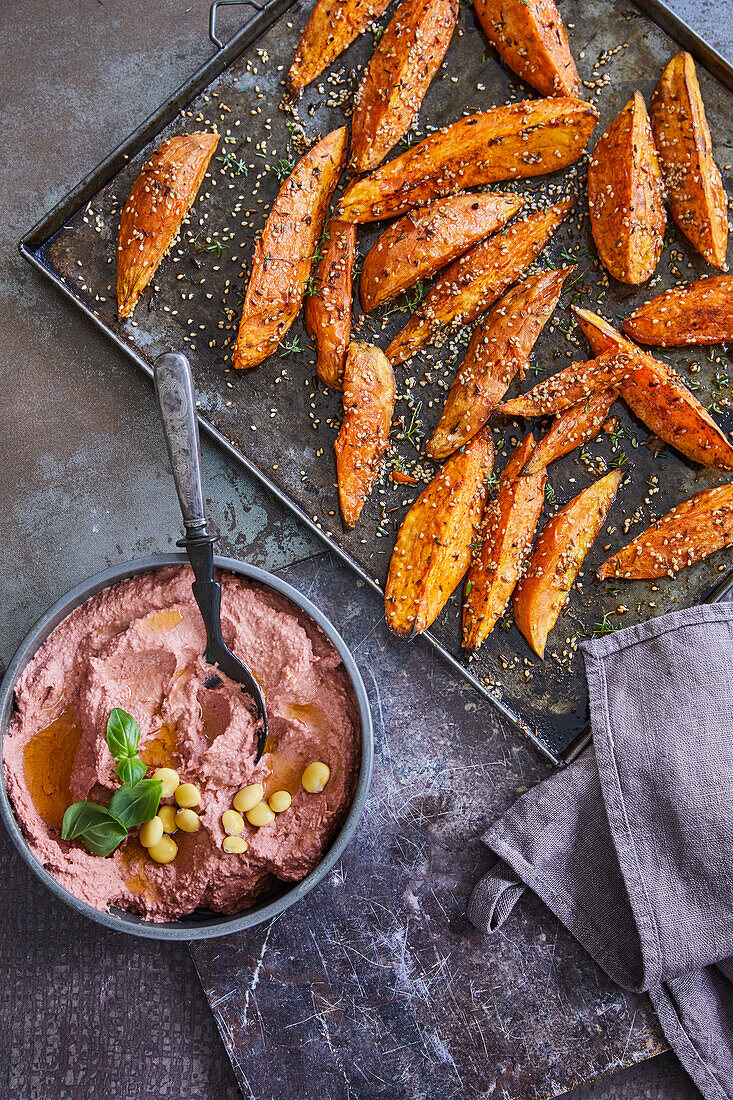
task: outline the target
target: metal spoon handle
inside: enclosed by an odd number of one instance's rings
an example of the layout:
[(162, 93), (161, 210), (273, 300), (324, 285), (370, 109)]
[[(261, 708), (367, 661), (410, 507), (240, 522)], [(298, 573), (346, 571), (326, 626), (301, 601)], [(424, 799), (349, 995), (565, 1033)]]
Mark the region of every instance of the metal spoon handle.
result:
[(199, 433), (196, 412), (195, 392), (189, 363), (185, 355), (174, 351), (158, 355), (153, 366), (156, 395), (181, 510), (188, 537), (206, 534), (206, 518), (203, 495)]
[(157, 356), (153, 367), (156, 396), (186, 532), (185, 537), (177, 545), (185, 547), (195, 578), (192, 589), (205, 626), (207, 642), (205, 658), (209, 665), (215, 665), (253, 698), (258, 714), (256, 764), (262, 756), (266, 746), (268, 726), (265, 699), (259, 686), (250, 669), (229, 650), (223, 638), (221, 623), (221, 586), (214, 576), (213, 545), (219, 534), (209, 532), (205, 513), (201, 472), (200, 444), (196, 412), (195, 392), (189, 363), (185, 355), (174, 351)]

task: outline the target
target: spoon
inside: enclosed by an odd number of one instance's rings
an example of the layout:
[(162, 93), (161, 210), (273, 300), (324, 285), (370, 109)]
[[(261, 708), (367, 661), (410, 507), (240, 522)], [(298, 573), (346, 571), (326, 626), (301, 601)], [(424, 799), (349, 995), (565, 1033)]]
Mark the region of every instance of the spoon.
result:
[[(186, 534), (176, 544), (185, 548), (195, 576), (192, 590), (204, 622), (207, 640), (205, 658), (208, 663), (219, 668), (229, 679), (242, 685), (254, 700), (260, 724), (257, 734), (256, 764), (263, 754), (267, 738), (267, 716), (263, 694), (250, 669), (231, 652), (224, 642), (221, 626), (221, 585), (214, 579), (213, 545), (219, 538), (218, 532), (210, 533), (204, 508), (199, 437), (194, 386), (189, 363), (185, 355), (174, 352), (158, 355), (153, 366), (156, 395)], [(205, 684), (214, 688), (217, 683)]]

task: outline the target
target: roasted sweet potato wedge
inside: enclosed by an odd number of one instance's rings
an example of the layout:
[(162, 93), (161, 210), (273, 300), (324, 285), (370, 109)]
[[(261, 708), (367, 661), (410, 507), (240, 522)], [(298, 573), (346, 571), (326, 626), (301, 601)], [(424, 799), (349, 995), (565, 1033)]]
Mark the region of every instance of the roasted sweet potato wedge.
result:
[(665, 364), (655, 360), (634, 371), (620, 386), (621, 396), (634, 414), (661, 439), (689, 458), (703, 466), (710, 466), (726, 470), (733, 470), (733, 448), (723, 432), (693, 394), (685, 386), (681, 379)]
[(392, 367), (381, 350), (367, 343), (353, 342), (349, 345), (343, 376), (343, 422), (334, 444), (340, 504), (344, 523), (349, 528), (355, 527), (365, 502), (378, 476), (380, 463), (389, 445), (389, 431), (394, 410), (396, 390)]
[(131, 315), (141, 294), (150, 281), (179, 231), (184, 219), (195, 199), (219, 139), (219, 134), (202, 132), (180, 135), (164, 141), (143, 167), (131, 190), (121, 214), (117, 254), (117, 298), (119, 319), (125, 319)]
[(355, 181), (348, 187), (339, 205), (338, 216), (348, 221), (367, 222), (389, 218), (436, 199), (471, 187), (504, 180), (534, 176), (556, 171), (578, 160), (599, 117), (594, 107), (577, 99), (562, 97), (525, 101), (494, 108), (486, 112), (463, 118), (430, 136), (363, 179)]
[(303, 89), (323, 72), (372, 22), (383, 14), (389, 5), (390, 0), (317, 0), (299, 43), (286, 79), (286, 87), (292, 97), (298, 96)]
[(725, 270), (728, 229), (726, 196), (719, 171), (713, 159), (711, 138), (693, 59), (689, 53), (684, 52), (675, 56), (665, 68), (651, 100), (651, 122), (672, 215), (679, 228), (709, 263)]
[(632, 342), (616, 330), (604, 318), (592, 311), (573, 305), (572, 310), (595, 356), (614, 352), (637, 357), (640, 365), (648, 360), (656, 362)]
[(503, 61), (526, 82), (545, 96), (577, 95), (580, 87), (579, 75), (570, 51), (567, 34), (554, 0), (474, 0), (474, 8), (487, 36)]
[(543, 659), (548, 635), (554, 626), (584, 561), (605, 520), (623, 477), (622, 470), (613, 470), (579, 494), (550, 519), (540, 534), (525, 572), (513, 595), (513, 610), (515, 623), (537, 655)]
[(543, 507), (546, 474), (543, 470), (533, 477), (518, 476), (533, 448), (533, 438), (530, 433), (516, 448), (500, 478), (496, 496), (487, 503), (479, 532), (479, 543), (473, 554), (466, 581), (463, 617), (463, 646), (472, 652), (478, 649), (503, 613), (529, 554), (534, 535)]
[(348, 127), (343, 127), (328, 134), (300, 159), (289, 177), (282, 186), (255, 248), (252, 271), (246, 293), (233, 359), (235, 369), (256, 367), (275, 351), (300, 310), (330, 200), (345, 165), (348, 141)]
[(614, 278), (630, 284), (641, 284), (653, 274), (662, 252), (666, 219), (662, 177), (644, 99), (637, 90), (599, 140), (588, 165), (588, 198), (592, 231), (601, 261)]
[(600, 578), (635, 579), (651, 579), (673, 574), (723, 548), (733, 544), (733, 484), (726, 484), (699, 493), (674, 508), (625, 547), (604, 562), (598, 574)]
[(314, 342), (317, 353), (316, 371), (326, 385), (335, 388), (341, 387), (351, 328), (352, 292), (352, 275), (356, 244), (356, 228), (354, 224), (331, 220), (325, 230), (324, 251), (313, 276), (312, 292), (306, 299), (304, 317), (307, 330)]
[(607, 389), (593, 394), (589, 398), (574, 405), (558, 415), (544, 437), (537, 443), (523, 471), (524, 475), (533, 475), (538, 473), (554, 461), (585, 443), (595, 438), (600, 432), (611, 406), (619, 395), (615, 389)]
[(391, 558), (385, 592), (386, 621), (395, 634), (411, 637), (424, 631), (431, 625), (463, 577), (470, 563), (471, 547), (479, 526), (487, 494), (487, 478), (493, 467), (493, 445), (489, 429), (474, 437), (465, 449), (452, 455), (413, 504), (402, 523)]
[(481, 429), (501, 400), (517, 371), (522, 372), (540, 332), (556, 307), (564, 280), (575, 269), (571, 267), (560, 270), (548, 270), (527, 278), (506, 293), (474, 332), (459, 372), (451, 386), (439, 421), (426, 447), (426, 453), (435, 460), (442, 460), (461, 446)]
[(492, 305), (508, 287), (512, 285), (544, 248), (560, 223), (575, 203), (571, 197), (536, 213), (476, 245), (456, 261), (436, 280), (426, 298), (407, 324), (388, 346), (387, 354), (393, 364), (404, 362), (439, 333), (446, 326), (459, 327), (473, 320)]
[(586, 403), (593, 395), (617, 386), (637, 368), (633, 355), (618, 351), (606, 352), (587, 362), (574, 363), (541, 382), (528, 392), (500, 406), (499, 410), (503, 415), (529, 417), (542, 416), (567, 410), (581, 402)]
[(721, 275), (697, 280), (684, 287), (670, 289), (640, 306), (623, 324), (624, 332), (635, 341), (645, 344), (668, 347), (692, 344), (702, 345), (733, 341), (733, 276)]
[(420, 281), (428, 278), (463, 254), (470, 247), (502, 227), (523, 205), (524, 197), (510, 194), (485, 193), (459, 195), (434, 202), (423, 208), (409, 212), (388, 227), (376, 241), (365, 258), (360, 281), (360, 297), (363, 310), (368, 312), (406, 291)]
[(352, 121), (352, 148), (349, 168), (357, 174), (375, 169), (407, 131), (420, 109), (425, 93), (442, 62), (454, 31), (459, 7), (458, 0), (403, 0), (378, 43), (365, 71), (355, 97)]
[(635, 415), (663, 441), (697, 463), (722, 469), (733, 469), (733, 447), (706, 410), (667, 364), (653, 358), (615, 330), (600, 316), (590, 311), (574, 307), (575, 314), (595, 354), (618, 352), (633, 358), (636, 369), (618, 386), (621, 396)]

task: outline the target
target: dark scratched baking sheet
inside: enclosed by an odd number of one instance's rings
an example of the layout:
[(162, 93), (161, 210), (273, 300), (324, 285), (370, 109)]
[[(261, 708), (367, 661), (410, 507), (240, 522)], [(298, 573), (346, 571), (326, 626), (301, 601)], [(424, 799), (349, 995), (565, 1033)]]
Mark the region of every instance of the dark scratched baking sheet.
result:
[[(100, 173), (98, 186), (86, 186), (85, 201), (48, 240), (35, 243), (30, 256), (148, 371), (155, 355), (172, 347), (187, 351), (192, 362), (202, 420), (229, 443), (235, 455), (269, 484), (370, 581), (382, 589), (396, 532), (407, 508), (423, 486), (396, 486), (388, 478), (375, 490), (354, 533), (345, 532), (339, 519), (332, 449), (340, 415), (340, 395), (315, 383), (314, 354), (300, 318), (287, 334), (279, 353), (253, 372), (230, 371), (229, 354), (239, 318), (253, 244), (294, 156), (318, 135), (345, 123), (358, 74), (374, 44), (368, 32), (309, 89), (295, 112), (280, 110), (282, 83), (310, 5), (297, 2), (200, 92), (177, 114), (111, 177)], [(622, 465), (628, 475), (549, 643), (545, 662), (538, 661), (510, 620), (501, 622), (469, 665), (460, 648), (460, 596), (456, 594), (430, 632), (445, 654), (554, 759), (564, 757), (587, 725), (587, 699), (579, 642), (596, 631), (630, 623), (699, 601), (726, 569), (724, 551), (670, 579), (621, 585), (593, 579), (601, 561), (674, 505), (698, 491), (726, 480), (722, 473), (698, 469), (665, 447), (658, 452), (646, 429), (617, 402), (618, 430), (551, 466), (548, 516), (613, 464)], [(555, 314), (537, 343), (527, 384), (591, 354), (569, 311), (572, 303), (590, 306), (616, 324), (653, 293), (712, 271), (670, 223), (657, 274), (639, 290), (610, 281), (597, 261), (588, 226), (584, 158), (565, 172), (496, 187), (541, 195), (543, 203), (577, 193), (577, 207), (544, 252), (539, 265), (577, 263)], [(119, 210), (144, 160), (163, 136), (215, 124), (223, 138), (182, 236), (140, 301), (132, 321), (118, 322), (115, 315), (114, 268)], [(566, 0), (561, 5), (584, 86), (581, 94), (597, 106), (601, 117), (589, 147), (637, 88), (649, 99), (663, 66), (680, 47), (627, 0)], [(425, 97), (416, 132), (421, 135), (466, 114), (534, 94), (497, 61), (469, 5), (464, 3), (445, 62)], [(404, 428), (393, 433), (395, 453), (427, 480), (434, 468), (422, 455), (422, 441), (432, 430), (470, 333), (465, 332), (396, 370), (399, 397), (396, 413)], [(717, 348), (662, 352), (728, 431), (731, 427), (729, 359)], [(716, 154), (729, 192), (733, 183), (733, 95), (698, 64)], [(398, 299), (365, 319), (355, 305), (354, 335), (384, 346), (409, 318), (414, 300)], [(496, 424), (497, 470), (525, 429), (517, 422)], [(363, 257), (383, 225), (359, 228), (359, 255)]]

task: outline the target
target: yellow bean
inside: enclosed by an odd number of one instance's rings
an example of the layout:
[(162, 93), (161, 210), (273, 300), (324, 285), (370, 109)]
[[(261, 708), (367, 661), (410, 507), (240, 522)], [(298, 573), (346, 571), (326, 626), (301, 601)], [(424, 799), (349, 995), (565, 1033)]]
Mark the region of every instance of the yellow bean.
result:
[(244, 828), (244, 821), (240, 813), (233, 809), (229, 809), (224, 812), (221, 819), (224, 830), (227, 834), (232, 835), (241, 833)]
[(163, 824), (163, 829), (166, 834), (172, 834), (176, 832), (177, 826), (175, 821), (176, 811), (175, 807), (171, 805), (159, 806), (158, 815)]
[(275, 820), (275, 815), (268, 805), (262, 801), (245, 813), (248, 821), (255, 827), (261, 827), (269, 824)]
[(180, 781), (177, 771), (170, 768), (160, 768), (153, 773), (152, 778), (160, 780), (162, 784), (162, 797), (165, 798), (172, 796), (179, 785)]
[(175, 816), (175, 822), (178, 828), (187, 833), (195, 833), (200, 828), (201, 822), (199, 817), (192, 808), (183, 808), (178, 810)]
[(307, 792), (312, 793), (320, 793), (325, 787), (330, 777), (330, 768), (324, 763), (317, 761), (308, 765), (303, 773), (301, 781), (302, 785)]
[(146, 848), (150, 848), (156, 846), (162, 838), (164, 833), (163, 822), (159, 816), (155, 816), (150, 820), (142, 825), (139, 831), (139, 839), (142, 846)]
[(148, 849), (148, 853), (153, 860), (160, 864), (166, 864), (174, 860), (178, 851), (177, 843), (168, 836), (163, 836), (161, 840), (154, 846)]
[(224, 838), (222, 845), (223, 850), (229, 854), (241, 854), (247, 851), (248, 845), (242, 836), (229, 835)]
[(276, 813), (281, 813), (285, 811), (290, 807), (292, 800), (290, 793), (285, 790), (277, 790), (272, 793), (268, 800), (269, 807)]
[(196, 787), (190, 783), (185, 783), (178, 786), (174, 793), (175, 799), (179, 806), (185, 808), (191, 808), (199, 805), (201, 798), (200, 793)]
[(254, 783), (243, 788), (234, 796), (233, 803), (234, 809), (244, 814), (258, 804), (264, 798), (264, 790), (262, 785), (258, 783)]

